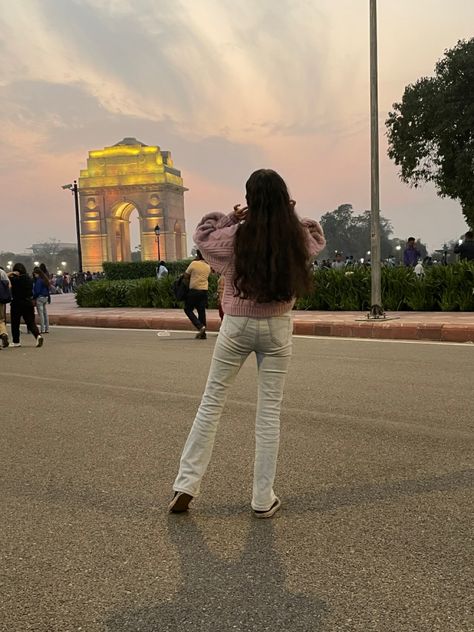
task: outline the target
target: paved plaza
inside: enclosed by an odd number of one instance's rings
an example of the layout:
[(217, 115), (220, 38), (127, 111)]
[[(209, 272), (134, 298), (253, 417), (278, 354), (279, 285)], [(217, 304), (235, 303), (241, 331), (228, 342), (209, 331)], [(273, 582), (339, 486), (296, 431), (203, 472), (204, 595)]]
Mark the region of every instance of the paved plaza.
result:
[(42, 349), (35, 349), (30, 336), (22, 335), (23, 348), (0, 350), (2, 401), (0, 456), (1, 486), (1, 571), (0, 630), (7, 632), (180, 632), (276, 631), (281, 632), (467, 632), (473, 626), (468, 594), (472, 594), (472, 444), (474, 347), (467, 345), (296, 338), (283, 409), (281, 450), (276, 488), (284, 507), (272, 520), (257, 521), (250, 512), (256, 368), (250, 357), (229, 395), (203, 492), (188, 515), (167, 515), (166, 509), (180, 454), (203, 389), (215, 339), (194, 340), (190, 331), (159, 337), (153, 331), (53, 328)]

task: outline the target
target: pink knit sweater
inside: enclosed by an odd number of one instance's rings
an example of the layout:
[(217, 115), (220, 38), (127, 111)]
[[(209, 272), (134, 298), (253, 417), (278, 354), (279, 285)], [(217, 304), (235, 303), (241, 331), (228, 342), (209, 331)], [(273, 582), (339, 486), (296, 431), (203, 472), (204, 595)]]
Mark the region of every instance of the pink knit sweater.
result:
[[(282, 315), (292, 309), (295, 301), (287, 302), (281, 302), (257, 303), (251, 300), (234, 296), (234, 288), (233, 283), (235, 270), (234, 265), (234, 239), (239, 225), (239, 221), (233, 212), (227, 215), (217, 212), (213, 212), (204, 216), (198, 225), (194, 234), (194, 241), (202, 253), (204, 258), (215, 271), (224, 275), (225, 279), (225, 288), (222, 303), (224, 313), (233, 316), (243, 316), (255, 318), (265, 318)], [(314, 257), (325, 247), (325, 241), (322, 230), (318, 222), (310, 219), (300, 220), (307, 231), (307, 247), (309, 256)]]

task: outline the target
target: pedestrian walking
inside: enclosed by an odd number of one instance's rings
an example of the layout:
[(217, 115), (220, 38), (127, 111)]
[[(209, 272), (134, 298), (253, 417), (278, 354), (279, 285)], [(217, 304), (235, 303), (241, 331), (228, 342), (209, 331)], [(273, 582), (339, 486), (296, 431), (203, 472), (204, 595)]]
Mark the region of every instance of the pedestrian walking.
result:
[(36, 340), (36, 346), (40, 348), (43, 344), (43, 339), (35, 322), (35, 315), (32, 297), (33, 293), (33, 280), (27, 273), (25, 266), (21, 263), (16, 263), (13, 267), (12, 271), (9, 275), (12, 289), (11, 318), (12, 347), (20, 347), (20, 322), (22, 317), (29, 331), (33, 334)]
[(6, 307), (9, 302), (11, 302), (11, 285), (8, 276), (2, 267), (0, 267), (0, 333), (1, 347), (5, 348), (9, 346), (9, 339), (6, 324)]
[(63, 292), (68, 294), (71, 290), (71, 278), (68, 272), (64, 272), (63, 277)]
[(311, 261), (326, 245), (320, 225), (314, 220), (300, 220), (296, 214), (285, 183), (279, 174), (271, 170), (258, 170), (252, 174), (246, 184), (247, 207), (236, 206), (231, 214), (212, 213), (203, 217), (194, 235), (195, 242), (215, 271), (225, 276), (225, 286), (223, 298), (224, 320), (217, 338), (205, 391), (181, 457), (179, 471), (173, 486), (174, 495), (168, 510), (174, 513), (186, 511), (191, 501), (199, 494), (201, 482), (211, 457), (215, 436), (228, 391), (244, 362), (251, 353), (255, 353), (258, 367), (258, 398), (256, 420), (256, 444), (253, 491), (251, 504), (255, 517), (270, 518), (280, 507), (280, 502), (273, 489), (279, 444), (281, 404), (286, 373), (292, 350), (292, 322), (291, 311), (296, 298), (311, 288)]
[[(206, 339), (206, 308), (208, 304), (208, 281), (211, 271), (211, 267), (204, 259), (200, 251), (197, 251), (195, 260), (191, 262), (184, 274), (185, 278), (189, 279), (189, 290), (186, 297), (184, 311), (198, 332), (195, 337), (198, 339)], [(194, 312), (196, 309), (197, 317)]]
[(50, 297), (50, 283), (49, 279), (39, 267), (35, 267), (33, 270), (34, 283), (33, 290), (33, 298), (40, 320), (40, 334), (49, 333), (49, 321), (47, 307)]

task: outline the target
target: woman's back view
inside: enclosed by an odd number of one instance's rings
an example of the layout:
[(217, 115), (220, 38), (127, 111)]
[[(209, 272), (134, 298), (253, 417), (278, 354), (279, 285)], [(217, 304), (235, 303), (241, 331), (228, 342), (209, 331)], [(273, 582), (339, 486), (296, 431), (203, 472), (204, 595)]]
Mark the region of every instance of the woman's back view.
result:
[(172, 512), (186, 511), (192, 499), (198, 495), (201, 481), (210, 459), (215, 435), (228, 390), (245, 360), (253, 351), (256, 355), (258, 371), (258, 398), (256, 420), (256, 447), (252, 504), (256, 517), (271, 517), (281, 505), (273, 490), (279, 444), (280, 412), (284, 384), (292, 348), (292, 324), (291, 311), (296, 297), (310, 288), (310, 259), (324, 248), (325, 242), (320, 225), (312, 220), (301, 220), (297, 217), (285, 183), (275, 171), (259, 170), (251, 175), (246, 185), (247, 208), (237, 208), (227, 216), (217, 213), (206, 215), (197, 227), (194, 240), (213, 269), (225, 276), (225, 289), (223, 299), (224, 320), (217, 339), (205, 392), (181, 458), (180, 469), (173, 487), (175, 494), (170, 506)]

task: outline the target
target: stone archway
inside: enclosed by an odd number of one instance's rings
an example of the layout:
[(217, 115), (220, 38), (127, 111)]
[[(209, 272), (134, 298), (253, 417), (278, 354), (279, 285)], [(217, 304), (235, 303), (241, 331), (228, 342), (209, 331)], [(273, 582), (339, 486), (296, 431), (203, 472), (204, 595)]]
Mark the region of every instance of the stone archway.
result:
[(113, 237), (113, 241), (112, 248), (115, 254), (115, 260), (119, 262), (122, 261), (131, 261), (130, 217), (133, 211), (137, 209), (140, 226), (140, 245), (142, 241), (142, 217), (139, 209), (135, 203), (127, 201), (117, 202), (111, 209), (111, 219), (110, 226)]
[(160, 150), (159, 146), (148, 146), (133, 138), (126, 138), (113, 146), (90, 151), (86, 169), (81, 171), (79, 183), (81, 222), (81, 240), (83, 252), (83, 266), (85, 270), (101, 270), (103, 261), (131, 261), (130, 240), (130, 215), (135, 208), (139, 213), (141, 253), (142, 260), (157, 260), (156, 238), (154, 230), (156, 225), (160, 225), (160, 250), (162, 258), (169, 261), (186, 256), (186, 243), (184, 201), (185, 188), (179, 171), (174, 166), (169, 152)]

